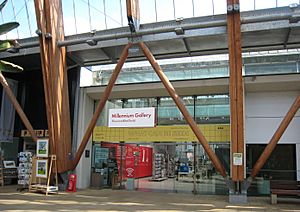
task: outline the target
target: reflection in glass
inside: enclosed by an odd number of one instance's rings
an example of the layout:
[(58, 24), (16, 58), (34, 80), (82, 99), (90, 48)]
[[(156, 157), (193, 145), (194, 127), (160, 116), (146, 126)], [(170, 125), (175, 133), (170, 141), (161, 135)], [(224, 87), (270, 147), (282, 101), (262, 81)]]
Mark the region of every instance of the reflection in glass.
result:
[[(270, 195), (270, 183), (278, 181), (297, 181), (296, 154), (296, 149), (295, 144), (278, 144), (267, 161), (258, 174), (248, 190), (248, 194), (259, 195)], [(251, 172), (253, 167), (263, 151), (267, 145), (264, 144), (246, 144), (246, 172), (248, 177)]]
[(195, 107), (196, 115), (195, 113), (196, 121), (196, 122), (200, 124), (209, 123), (229, 123), (230, 119), (229, 95), (210, 95), (208, 96), (197, 96)]
[[(182, 114), (171, 97), (163, 97), (165, 98), (160, 98), (158, 102), (158, 124), (161, 125), (170, 125), (187, 124), (187, 123)], [(182, 100), (187, 109), (192, 117), (194, 117), (194, 102), (193, 97), (182, 97)]]

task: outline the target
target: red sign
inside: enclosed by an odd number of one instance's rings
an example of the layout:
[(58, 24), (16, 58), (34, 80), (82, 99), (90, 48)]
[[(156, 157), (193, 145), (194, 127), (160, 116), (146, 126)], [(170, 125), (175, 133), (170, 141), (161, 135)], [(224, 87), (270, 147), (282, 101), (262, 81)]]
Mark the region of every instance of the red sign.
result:
[(121, 155), (123, 155), (123, 162), (122, 160), (123, 168), (122, 172), (123, 178), (123, 179), (130, 178), (139, 178), (143, 177), (152, 176), (152, 155), (153, 149), (150, 147), (139, 146), (131, 144), (124, 144), (123, 150), (123, 154), (121, 154), (121, 147), (119, 144), (113, 143), (102, 143), (102, 147), (115, 148), (116, 156), (116, 158), (118, 166), (119, 174), (121, 173)]

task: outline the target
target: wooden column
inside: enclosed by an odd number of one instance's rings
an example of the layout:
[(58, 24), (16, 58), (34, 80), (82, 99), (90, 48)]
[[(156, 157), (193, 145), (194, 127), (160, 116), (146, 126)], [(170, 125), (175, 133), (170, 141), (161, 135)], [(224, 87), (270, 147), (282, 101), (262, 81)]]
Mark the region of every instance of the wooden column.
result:
[(209, 144), (199, 128), (195, 122), (182, 102), (180, 98), (176, 92), (175, 89), (168, 79), (159, 65), (156, 61), (154, 57), (144, 43), (140, 42), (139, 45), (143, 52), (146, 57), (155, 71), (157, 75), (158, 75), (169, 94), (173, 99), (179, 109), (188, 123), (194, 133), (199, 141), (202, 145), (212, 162), (214, 166), (220, 173), (225, 179), (226, 176), (226, 172), (223, 166), (216, 155), (210, 147)]
[[(245, 163), (244, 158), (245, 154), (244, 147), (244, 94), (242, 72), (242, 62), (241, 39), (241, 26), (239, 6), (239, 0), (227, 0), (227, 10), (228, 8), (227, 17), (228, 45), (229, 51), (230, 82), (229, 86), (230, 102), (230, 109), (231, 141), (231, 176), (233, 181), (244, 181), (244, 171)], [(233, 164), (233, 155), (236, 153), (242, 153), (243, 164), (238, 166)]]
[(57, 43), (59, 41), (64, 40), (64, 35), (61, 0), (40, 0), (35, 2), (35, 6), (37, 22), (39, 32), (40, 48), (42, 65), (44, 88), (47, 117), (50, 145), (50, 152), (57, 155), (57, 159), (58, 171), (59, 173), (67, 171), (71, 168), (71, 160), (69, 160), (69, 155), (71, 152), (71, 129), (69, 105), (68, 86), (66, 63), (66, 51), (65, 47), (58, 48)]
[(255, 164), (253, 168), (250, 176), (253, 178), (256, 176), (267, 160), (268, 159), (275, 148), (279, 140), (287, 128), (290, 123), (297, 112), (300, 106), (300, 95), (298, 95), (296, 99), (292, 105), (284, 118), (280, 124), (278, 128), (271, 139), (269, 143), (266, 147), (261, 155)]
[[(40, 55), (42, 67), (42, 71), (45, 100), (46, 111), (48, 127), (48, 131), (49, 137), (50, 147), (54, 145), (53, 142), (52, 136), (53, 122), (52, 109), (51, 111), (52, 105), (52, 101), (50, 97), (52, 94), (50, 93), (52, 90), (50, 86), (49, 80), (50, 78), (51, 80), (49, 68), (50, 70), (48, 54), (49, 49), (48, 44), (45, 37), (46, 36), (39, 36), (40, 48)], [(47, 32), (45, 24), (46, 20), (44, 10), (44, 2), (42, 1), (35, 1), (35, 6), (36, 16), (39, 33), (43, 34), (43, 35)]]
[(135, 32), (139, 30), (140, 24), (140, 13), (139, 4), (139, 0), (126, 0), (127, 12), (128, 23), (130, 27), (131, 32)]
[(125, 47), (116, 66), (107, 86), (101, 99), (98, 104), (98, 105), (85, 133), (80, 145), (76, 153), (75, 157), (73, 161), (73, 165), (72, 169), (75, 169), (82, 155), (90, 137), (96, 124), (97, 120), (99, 117), (106, 103), (119, 74), (122, 68), (122, 67), (126, 60), (128, 56), (128, 50), (131, 46), (133, 44), (129, 43)]

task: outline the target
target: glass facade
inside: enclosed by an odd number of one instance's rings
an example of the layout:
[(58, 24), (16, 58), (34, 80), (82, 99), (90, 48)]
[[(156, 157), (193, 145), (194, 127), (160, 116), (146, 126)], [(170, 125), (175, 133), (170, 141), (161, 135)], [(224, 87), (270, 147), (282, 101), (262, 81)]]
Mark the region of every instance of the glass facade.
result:
[[(276, 180), (293, 181), (297, 180), (296, 165), (296, 144), (279, 144), (275, 148), (270, 157), (260, 171), (248, 191), (249, 194), (252, 195), (262, 194), (269, 195), (270, 193), (270, 180)], [(246, 165), (246, 169), (247, 177), (251, 172), (253, 167), (263, 151), (266, 146), (265, 144), (246, 144), (246, 158), (247, 156)]]
[[(97, 166), (106, 176), (106, 186), (148, 191), (163, 191), (200, 194), (227, 194), (228, 190), (225, 184), (223, 177), (216, 171), (202, 146), (196, 140), (193, 142), (188, 141), (184, 142), (173, 141), (159, 142), (154, 139), (146, 142), (142, 139), (137, 142), (123, 142), (112, 143), (104, 140), (95, 142), (93, 146), (93, 156), (95, 153), (95, 148), (104, 148), (103, 151), (110, 155), (110, 158), (106, 159), (100, 158), (104, 165), (97, 165), (93, 160), (92, 167), (93, 172), (92, 176), (97, 176)], [(275, 150), (254, 181), (248, 191), (249, 195), (269, 195), (270, 191), (270, 180), (296, 180), (296, 149), (295, 144), (288, 144), (284, 145), (278, 145)], [(186, 121), (170, 97), (154, 97), (150, 98), (116, 99), (109, 100), (106, 105), (106, 109), (99, 119), (97, 125), (106, 126), (108, 109), (113, 108), (132, 108), (155, 107), (157, 112), (157, 124), (163, 126), (187, 125)], [(225, 94), (213, 95), (187, 96), (181, 97), (183, 102), (194, 119), (197, 124), (229, 124), (230, 120), (229, 95)], [(226, 142), (210, 141), (210, 146), (220, 160), (228, 175), (230, 175), (230, 140)], [(246, 144), (246, 176), (249, 176), (254, 165), (258, 159), (266, 145), (256, 144)], [(116, 156), (111, 158), (111, 154)], [(109, 166), (114, 164), (114, 168)]]
[[(147, 164), (148, 169), (151, 165), (152, 172), (142, 176), (138, 175), (133, 178), (134, 189), (143, 190), (166, 191), (200, 194), (226, 194), (228, 190), (223, 179), (213, 167), (210, 160), (197, 140), (180, 142), (172, 140), (168, 141), (144, 141), (142, 138), (139, 142), (131, 143), (124, 153), (137, 151), (139, 155), (145, 155), (140, 149), (130, 150), (135, 148), (148, 147), (152, 153), (151, 164)], [(270, 195), (270, 180), (296, 180), (296, 148), (294, 144), (286, 145), (279, 144), (271, 157), (255, 179), (248, 191), (250, 195)], [(181, 100), (198, 125), (230, 124), (230, 103), (228, 94), (182, 96)], [(161, 66), (167, 76), (171, 80), (214, 79), (221, 77), (228, 77), (228, 57), (217, 60), (197, 61), (181, 63), (177, 61), (169, 64), (162, 62)], [(243, 76), (250, 76), (289, 74), (300, 74), (299, 54), (286, 52), (286, 54), (277, 55), (259, 56), (244, 55), (243, 62)], [(157, 125), (164, 126), (188, 125), (171, 97), (152, 97), (148, 98), (125, 99), (111, 100), (107, 104), (107, 108), (128, 108), (155, 107), (157, 114)], [(122, 70), (117, 83), (122, 84), (153, 82), (160, 81), (150, 66), (129, 66)], [(226, 142), (216, 139), (212, 141), (210, 136), (215, 136), (215, 132), (210, 133), (208, 129), (204, 128), (205, 137), (210, 141), (210, 145), (230, 176), (230, 135)], [(246, 146), (246, 176), (248, 177), (253, 167), (266, 145), (250, 144)], [(120, 169), (124, 173), (128, 169), (133, 169), (138, 173), (146, 173), (139, 167), (146, 167), (146, 156), (135, 160), (135, 163), (130, 162), (135, 156), (126, 156), (121, 164), (128, 164)], [(101, 71), (101, 85), (106, 85), (113, 70), (107, 69)], [(106, 122), (98, 121), (104, 127)], [(123, 180), (129, 177), (122, 175)], [(278, 162), (278, 158), (283, 158)]]
[[(158, 125), (183, 125), (187, 124), (187, 123), (184, 118), (180, 111), (171, 97), (165, 97), (161, 98), (158, 98), (158, 109), (157, 107), (158, 113)], [(182, 101), (186, 107), (192, 117), (194, 117), (194, 98), (192, 97), (182, 97)]]
[[(170, 64), (162, 64), (161, 67), (168, 79), (172, 81), (185, 80), (208, 79), (229, 77), (229, 68), (227, 58), (213, 61), (202, 61), (209, 59), (198, 57), (199, 62), (189, 62), (188, 60), (184, 63), (176, 63), (176, 60), (170, 61)], [(295, 52), (287, 55), (271, 56), (257, 57), (244, 56), (243, 61), (243, 75), (247, 76), (272, 75), (277, 74), (295, 74), (300, 73), (300, 63), (298, 59), (299, 53)], [(127, 84), (136, 83), (155, 82), (159, 82), (160, 80), (154, 71), (151, 66), (142, 66), (138, 64), (134, 67), (130, 67), (130, 63), (128, 68), (124, 67), (117, 80), (116, 84)], [(104, 69), (101, 67), (94, 67), (94, 85), (107, 85), (113, 70), (113, 68), (109, 69)]]
[(196, 97), (195, 108), (195, 116), (196, 122), (200, 124), (209, 123), (229, 123), (230, 121), (230, 114), (229, 99), (228, 95), (210, 95), (208, 96), (198, 96)]
[[(212, 78), (227, 77), (229, 76), (228, 65), (227, 61), (224, 61), (224, 64), (216, 65), (215, 66), (211, 63), (189, 63), (175, 64), (163, 65), (161, 66), (169, 80), (173, 81), (178, 80), (184, 80), (203, 79)], [(160, 80), (154, 71), (151, 66), (142, 67), (138, 67), (139, 65), (135, 68), (123, 68), (123, 69), (118, 78), (116, 84), (126, 84), (135, 83), (152, 82), (156, 82), (160, 81)], [(97, 71), (94, 72), (94, 78), (95, 84), (102, 85), (107, 85), (111, 76), (113, 69), (109, 70), (101, 70), (97, 76)], [(101, 80), (97, 79), (100, 78)]]
[[(198, 141), (192, 142), (176, 142), (172, 141), (166, 142), (158, 142), (154, 140), (151, 142), (146, 142), (142, 141), (135, 143), (125, 142), (122, 156), (118, 153), (123, 143), (117, 143), (101, 142), (100, 148), (109, 148), (108, 152), (112, 151), (116, 152), (116, 158), (118, 166), (120, 182), (116, 184), (118, 187), (127, 188), (131, 186), (138, 190), (165, 191), (201, 194), (225, 194), (227, 190), (223, 179), (214, 168), (205, 152)], [(183, 96), (182, 101), (187, 108), (191, 116), (196, 120), (198, 124), (204, 123), (208, 124), (213, 123), (229, 123), (229, 98), (227, 94), (219, 95)], [(157, 97), (155, 98), (145, 98), (109, 100), (106, 106), (107, 108), (130, 108), (155, 107), (157, 111), (157, 124), (170, 126), (179, 125), (187, 125), (186, 121), (172, 99), (169, 97)], [(217, 143), (210, 143), (210, 145), (222, 162), (229, 174), (229, 139), (227, 142)], [(104, 172), (108, 178), (111, 176), (112, 169), (108, 169)], [(99, 121), (105, 117), (103, 116), (98, 119), (98, 125), (101, 124), (105, 125), (105, 121)], [(93, 148), (99, 148), (99, 143), (95, 143)], [(106, 181), (111, 183), (111, 180)]]
[[(171, 97), (157, 97), (155, 98), (147, 98), (125, 99), (114, 99), (107, 102), (105, 107), (106, 111), (103, 112), (97, 122), (97, 126), (107, 126), (107, 113), (108, 109), (119, 108), (133, 108), (152, 107), (156, 107), (157, 117), (157, 125), (188, 125), (180, 111)], [(213, 95), (191, 96), (185, 96), (181, 97), (182, 101), (186, 107), (190, 115), (193, 117), (197, 124), (210, 124), (229, 123), (230, 119), (229, 96), (226, 94), (222, 94), (220, 95)], [(95, 107), (97, 106), (98, 102), (96, 102)]]
[(286, 62), (284, 63), (280, 63), (260, 64), (250, 64), (245, 66), (245, 74), (246, 76), (253, 75), (261, 75), (278, 74), (295, 73), (299, 73), (299, 62)]

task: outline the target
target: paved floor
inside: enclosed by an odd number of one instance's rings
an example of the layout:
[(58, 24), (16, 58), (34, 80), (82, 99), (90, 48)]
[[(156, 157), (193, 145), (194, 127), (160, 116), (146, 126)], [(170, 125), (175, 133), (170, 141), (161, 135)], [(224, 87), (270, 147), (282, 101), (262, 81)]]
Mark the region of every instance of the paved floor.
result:
[(91, 189), (81, 190), (74, 193), (70, 193), (62, 192), (57, 195), (51, 195), (45, 196), (44, 194), (36, 193), (21, 192), (17, 191), (15, 186), (5, 186), (0, 188), (0, 211), (9, 212), (33, 212), (43, 212), (56, 211), (67, 212), (86, 211), (90, 212), (103, 211), (119, 211), (126, 212), (131, 211), (136, 212), (141, 211), (152, 212), (165, 211), (169, 212), (188, 211), (226, 212), (237, 211), (280, 211), (289, 212), (296, 211), (300, 212), (300, 199), (279, 199), (279, 204), (271, 206), (269, 197), (248, 197), (248, 204), (238, 205), (228, 204), (228, 196), (202, 195), (168, 193), (160, 193), (133, 191), (115, 190), (106, 189), (104, 190), (95, 190)]

